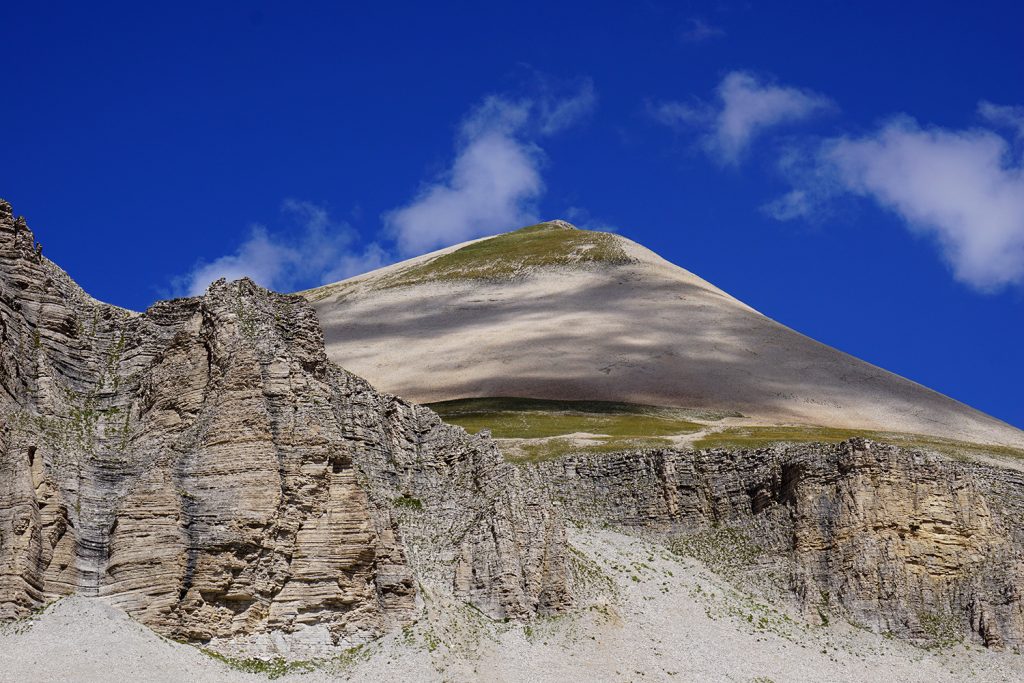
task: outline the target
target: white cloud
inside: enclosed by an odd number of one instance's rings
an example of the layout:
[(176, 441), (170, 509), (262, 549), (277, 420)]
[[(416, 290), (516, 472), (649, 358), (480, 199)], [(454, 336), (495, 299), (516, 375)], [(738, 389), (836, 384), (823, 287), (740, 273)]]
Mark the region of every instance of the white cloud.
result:
[(292, 231), (273, 233), (261, 225), (252, 226), (248, 237), (233, 252), (210, 261), (198, 263), (189, 274), (175, 279), (172, 286), (174, 296), (193, 296), (202, 294), (212, 282), (222, 277), (232, 281), (247, 276), (262, 286), (279, 291), (287, 291), (327, 283), (378, 267), (388, 262), (388, 255), (378, 244), (371, 244), (361, 250), (352, 250), (356, 235), (348, 225), (331, 220), (326, 209), (312, 203), (287, 200), (282, 208), (295, 224)]
[(449, 169), (440, 177), (423, 187), (410, 203), (384, 214), (385, 223), (401, 254), (411, 255), (534, 222), (537, 216), (536, 204), (545, 189), (541, 173), (544, 155), (537, 142), (541, 137), (557, 133), (572, 125), (592, 110), (596, 100), (592, 84), (587, 80), (569, 97), (554, 97), (548, 91), (531, 98), (512, 99), (500, 96), (487, 97), (461, 124), (456, 146), (456, 155)]
[(813, 211), (813, 195), (806, 190), (800, 189), (794, 189), (780, 197), (765, 204), (761, 207), (763, 211), (773, 218), (780, 221), (786, 221), (809, 216)]
[(1024, 106), (1015, 106), (997, 105), (987, 101), (981, 101), (978, 106), (978, 113), (984, 118), (995, 125), (1007, 127), (1013, 129), (1017, 137), (1024, 138)]
[(763, 83), (747, 72), (737, 71), (728, 74), (717, 87), (715, 104), (700, 103), (690, 104), (669, 101), (655, 108), (654, 115), (665, 124), (700, 127), (706, 131), (702, 141), (706, 151), (722, 164), (737, 164), (756, 136), (768, 129), (787, 123), (804, 120), (834, 108), (834, 104), (827, 98), (811, 91), (785, 86)]
[(783, 146), (777, 163), (778, 171), (793, 187), (790, 191), (760, 207), (762, 212), (779, 221), (802, 219), (819, 223), (832, 218), (834, 212), (833, 205), (848, 190), (834, 166), (822, 161), (823, 142), (819, 139), (795, 139), (790, 140)]
[(941, 128), (925, 128), (909, 117), (896, 117), (869, 135), (833, 138), (820, 143), (814, 151), (807, 151), (801, 161), (798, 154), (784, 155), (779, 167), (793, 185), (793, 190), (761, 208), (777, 219), (817, 218), (837, 199), (850, 195), (866, 197), (900, 217), (912, 231), (935, 239), (956, 279), (980, 291), (994, 291), (1012, 284), (1024, 284), (1024, 163), (1007, 139), (988, 129), (953, 130)]
[(537, 74), (536, 95), (517, 99), (501, 96), (488, 96), (461, 122), (456, 142), (456, 155), (449, 169), (438, 179), (424, 186), (413, 201), (384, 215), (383, 245), (379, 241), (358, 247), (359, 235), (346, 224), (333, 221), (324, 208), (312, 203), (289, 200), (282, 207), (295, 225), (291, 231), (272, 231), (260, 224), (252, 227), (247, 238), (230, 253), (210, 261), (200, 262), (187, 274), (172, 280), (172, 296), (202, 295), (210, 283), (222, 277), (232, 280), (247, 276), (268, 289), (290, 291), (345, 279), (394, 262), (398, 256), (407, 256), (537, 221), (536, 202), (545, 190), (540, 171), (545, 156), (537, 141), (572, 126), (594, 109), (596, 97), (591, 81), (582, 81), (567, 95), (557, 95), (550, 82)]
[(548, 91), (545, 95), (535, 100), (540, 121), (540, 132), (544, 135), (552, 135), (567, 129), (588, 115), (596, 105), (597, 99), (596, 94), (592, 81), (588, 79), (583, 81), (576, 93), (570, 96), (560, 98)]
[(336, 259), (334, 267), (326, 271), (321, 280), (321, 284), (334, 282), (365, 273), (393, 263), (395, 259), (389, 252), (377, 243), (371, 243), (360, 251), (343, 253)]
[(900, 216), (913, 230), (936, 238), (957, 279), (985, 292), (1024, 281), (1024, 170), (1020, 159), (1011, 159), (1011, 147), (1005, 139), (991, 131), (975, 129), (958, 131), (939, 128), (923, 128), (907, 117), (890, 121), (873, 135), (857, 138), (844, 137), (828, 143), (822, 154), (823, 162), (832, 166), (848, 191), (873, 198), (876, 202)]

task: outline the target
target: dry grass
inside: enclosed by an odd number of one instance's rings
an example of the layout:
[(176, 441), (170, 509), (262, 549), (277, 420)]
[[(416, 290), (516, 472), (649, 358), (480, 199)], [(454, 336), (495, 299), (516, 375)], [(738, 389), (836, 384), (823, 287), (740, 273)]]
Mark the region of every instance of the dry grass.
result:
[(1024, 450), (1003, 446), (971, 443), (916, 434), (821, 427), (780, 426), (776, 427), (735, 427), (712, 433), (695, 441), (693, 445), (694, 449), (725, 449), (730, 450), (759, 448), (788, 443), (835, 443), (856, 437), (892, 444), (903, 447), (934, 451), (956, 458), (969, 458), (975, 455), (1000, 458), (1024, 458)]
[(424, 283), (474, 279), (495, 280), (510, 279), (536, 268), (593, 263), (628, 263), (632, 261), (619, 245), (613, 234), (574, 229), (551, 223), (542, 223), (472, 243), (462, 248), (396, 273), (381, 282), (384, 288), (410, 286)]
[(658, 437), (691, 433), (704, 427), (688, 418), (691, 414), (685, 411), (633, 404), (590, 401), (560, 401), (508, 398), (493, 398), (449, 401), (429, 405), (448, 423), (458, 425), (473, 433), (488, 428), (496, 439), (538, 439), (581, 433), (628, 439)]
[[(558, 458), (573, 453), (604, 453), (671, 446), (672, 441), (666, 437), (692, 433), (705, 427), (693, 419), (718, 419), (717, 415), (679, 409), (624, 403), (592, 401), (563, 401), (511, 398), (488, 398), (448, 401), (429, 405), (448, 423), (458, 425), (474, 433), (484, 429), (489, 429), (510, 461), (518, 462), (536, 462)], [(585, 439), (567, 437), (575, 434), (590, 435)]]

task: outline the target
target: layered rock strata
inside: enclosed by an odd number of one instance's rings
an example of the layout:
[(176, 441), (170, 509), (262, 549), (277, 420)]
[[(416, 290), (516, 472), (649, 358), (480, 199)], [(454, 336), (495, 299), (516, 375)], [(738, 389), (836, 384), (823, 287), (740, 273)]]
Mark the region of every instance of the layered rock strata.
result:
[(709, 562), (746, 583), (795, 600), (809, 618), (825, 622), (837, 615), (874, 630), (922, 642), (938, 643), (969, 637), (988, 646), (1024, 647), (1024, 528), (1024, 478), (1019, 471), (951, 460), (860, 439), (834, 445), (811, 445), (737, 452), (719, 451), (687, 452), (670, 450), (595, 456), (577, 456), (537, 466), (535, 483), (564, 505), (567, 516), (584, 521), (616, 525), (658, 535), (681, 551)]
[(17, 617), (54, 598), (74, 593), (106, 596), (139, 620), (168, 636), (199, 641), (276, 631), (335, 646), (362, 642), (415, 617), (418, 582), (431, 582), (498, 619), (559, 611), (568, 603), (562, 525), (554, 508), (526, 491), (519, 471), (503, 461), (491, 442), (442, 423), (432, 411), (383, 394), (327, 361), (317, 317), (301, 297), (272, 294), (247, 280), (215, 283), (205, 296), (161, 302), (140, 314), (94, 301), (41, 253), (23, 220), (0, 202), (0, 619)]

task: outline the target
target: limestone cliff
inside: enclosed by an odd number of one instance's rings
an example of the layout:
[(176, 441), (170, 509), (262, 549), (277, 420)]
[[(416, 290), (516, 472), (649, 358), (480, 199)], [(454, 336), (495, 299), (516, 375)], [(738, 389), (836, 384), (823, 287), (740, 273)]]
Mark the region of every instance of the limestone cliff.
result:
[(365, 381), (328, 362), (316, 313), (301, 297), (273, 294), (247, 281), (215, 283), (205, 296), (161, 302), (140, 314), (97, 302), (41, 254), (27, 225), (0, 201), (0, 620), (18, 617), (50, 599), (74, 593), (104, 596), (159, 633), (191, 641), (282, 642), (296, 655), (365, 641), (418, 617), (423, 587), (464, 600), (496, 620), (562, 612), (571, 605), (574, 587), (563, 516), (582, 524), (607, 524), (655, 538), (822, 621), (835, 617), (922, 642), (968, 637), (989, 646), (1024, 647), (1024, 479), (1019, 470), (982, 465), (865, 441), (736, 452), (668, 450), (580, 456), (518, 468), (505, 462), (490, 439), (446, 425), (430, 410), (373, 390)]
[(795, 602), (811, 620), (825, 622), (837, 615), (874, 630), (922, 642), (939, 643), (967, 637), (989, 646), (1024, 647), (1024, 531), (1020, 527), (1024, 506), (1024, 478), (1019, 471), (951, 460), (860, 439), (834, 445), (812, 445), (738, 452), (718, 451), (688, 452), (670, 450), (573, 457), (537, 466), (535, 483), (564, 504), (567, 516), (588, 522), (617, 525), (656, 535), (682, 553), (694, 556), (749, 585)]
[(201, 641), (279, 631), (307, 644), (344, 645), (364, 641), (415, 617), (418, 582), (432, 582), (498, 619), (558, 611), (568, 602), (561, 522), (553, 507), (526, 493), (518, 470), (504, 462), (491, 442), (442, 423), (431, 411), (384, 394), (327, 361), (317, 317), (301, 297), (272, 294), (247, 280), (215, 283), (204, 297), (164, 301), (139, 314), (94, 301), (40, 253), (25, 222), (0, 202), (0, 618), (17, 617), (48, 600), (72, 593), (107, 596), (136, 618), (168, 636)]

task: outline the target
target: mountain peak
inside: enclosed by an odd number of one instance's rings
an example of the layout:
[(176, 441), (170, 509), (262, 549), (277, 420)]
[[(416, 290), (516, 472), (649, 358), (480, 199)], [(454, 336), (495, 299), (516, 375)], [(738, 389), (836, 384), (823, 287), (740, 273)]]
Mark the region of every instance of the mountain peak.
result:
[(933, 391), (816, 342), (773, 321), (708, 282), (619, 234), (567, 228), (565, 221), (550, 221), (452, 247), (302, 294), (315, 306), (325, 332), (329, 357), (386, 390), (422, 402), (498, 397), (622, 402), (743, 415), (753, 425), (795, 425), (917, 434), (966, 442), (1024, 446), (1023, 432)]
[(532, 226), (528, 226), (520, 229), (521, 230), (527, 230), (541, 228), (552, 228), (570, 230), (580, 230), (576, 226), (567, 221), (559, 219), (553, 219), (555, 220), (543, 221)]
[[(512, 231), (469, 242), (412, 260), (398, 269), (389, 269), (386, 275), (377, 279), (376, 286), (384, 288), (404, 287), (418, 284), (473, 280), (498, 281), (517, 279), (542, 270), (573, 268), (578, 269), (598, 265), (624, 265), (635, 260), (624, 248), (621, 239), (610, 233), (582, 230), (565, 221), (555, 220), (535, 224)], [(327, 284), (322, 290), (335, 287)]]

